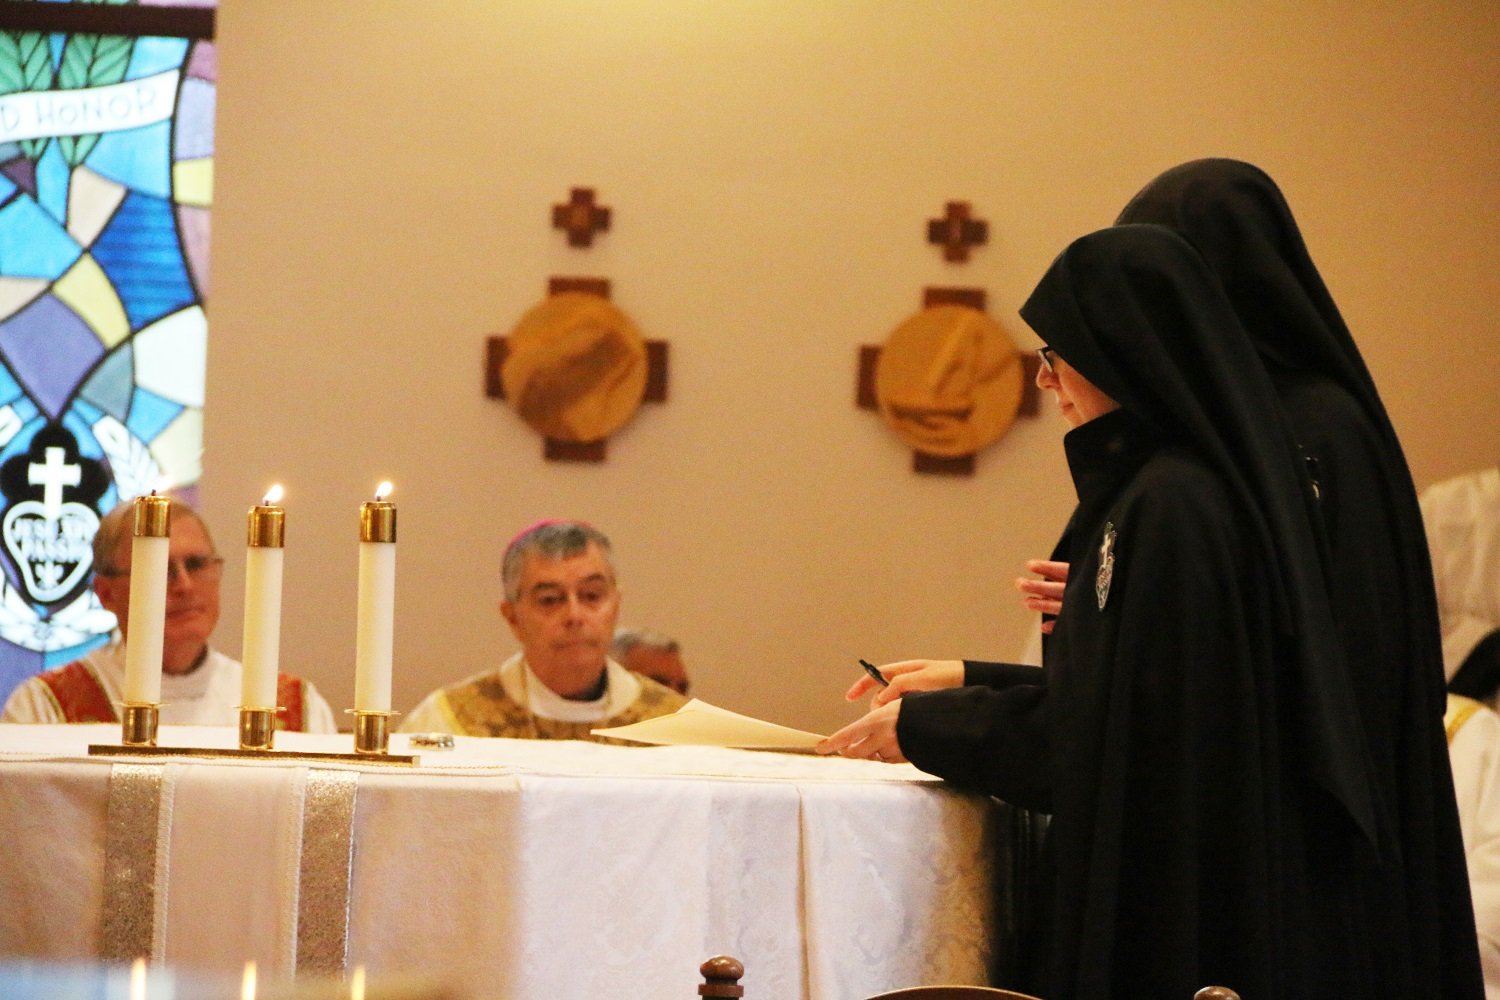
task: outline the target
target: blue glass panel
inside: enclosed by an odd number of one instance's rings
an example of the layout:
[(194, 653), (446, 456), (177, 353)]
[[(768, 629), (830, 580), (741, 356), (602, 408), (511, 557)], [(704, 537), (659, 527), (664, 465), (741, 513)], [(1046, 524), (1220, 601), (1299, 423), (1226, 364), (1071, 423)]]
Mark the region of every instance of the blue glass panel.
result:
[(66, 219), (67, 199), (72, 172), (60, 150), (58, 143), (54, 141), (49, 144), (36, 166), (37, 197), (42, 207), (56, 219)]
[(0, 364), (0, 405), (12, 403), (23, 391), (13, 377), (8, 368)]
[(103, 457), (103, 451), (93, 436), (91, 428), (101, 415), (96, 408), (75, 400), (63, 418), (63, 424), (74, 436), (78, 444), (80, 454), (96, 459)]
[(28, 449), (37, 430), (45, 424), (41, 421), (36, 421), (34, 412), (30, 417), (22, 416), (23, 427), (5, 445), (0, 451), (0, 460), (7, 459)]
[(136, 388), (127, 426), (137, 437), (144, 441), (150, 441), (186, 408), (179, 403), (164, 399), (144, 389)]
[(172, 205), (165, 200), (133, 193), (128, 195), (92, 248), (93, 255), (115, 286), (124, 305), (132, 329), (136, 330), (165, 315), (194, 302), (195, 295), (181, 257)]
[(182, 64), (189, 44), (188, 40), (161, 37), (138, 38), (133, 48), (127, 78), (133, 79), (179, 68)]
[(170, 196), (171, 166), (168, 156), (171, 122), (162, 123), (103, 135), (87, 160), (88, 166), (101, 175), (147, 194), (162, 198)]
[(133, 387), (133, 347), (128, 341), (108, 356), (88, 379), (81, 391), (81, 396), (122, 422), (128, 417)]
[(32, 420), (39, 415), (39, 410), (32, 399), (26, 396), (22, 396), (13, 405), (19, 419), (24, 422)]
[(54, 279), (64, 273), (80, 256), (81, 249), (68, 233), (31, 198), (16, 198), (0, 210), (0, 260), (6, 276), (15, 277)]

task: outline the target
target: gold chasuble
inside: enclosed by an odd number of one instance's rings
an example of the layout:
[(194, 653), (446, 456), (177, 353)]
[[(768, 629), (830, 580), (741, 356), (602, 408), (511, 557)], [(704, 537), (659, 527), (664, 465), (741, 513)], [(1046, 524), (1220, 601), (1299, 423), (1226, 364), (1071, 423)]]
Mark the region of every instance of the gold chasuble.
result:
[(1469, 719), (1485, 706), (1481, 703), (1465, 696), (1448, 693), (1446, 697), (1446, 709), (1444, 717), (1444, 724), (1447, 742), (1450, 746), (1458, 732)]
[(673, 713), (687, 702), (685, 697), (647, 677), (631, 673), (612, 661), (607, 662), (608, 682), (605, 696), (594, 703), (577, 703), (580, 713), (594, 718), (559, 719), (541, 705), (534, 688), (540, 682), (514, 657), (499, 669), (486, 672), (431, 693), (400, 726), (403, 731), (444, 731), (459, 735), (532, 739), (572, 739), (626, 745), (636, 744), (590, 735), (591, 729), (615, 727)]

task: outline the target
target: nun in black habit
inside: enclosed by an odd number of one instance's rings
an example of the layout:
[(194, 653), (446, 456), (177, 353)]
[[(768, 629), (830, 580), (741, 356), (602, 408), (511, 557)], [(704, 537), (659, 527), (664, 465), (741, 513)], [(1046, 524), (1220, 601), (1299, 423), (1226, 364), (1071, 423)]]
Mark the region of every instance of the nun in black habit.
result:
[(1318, 484), (1328, 586), (1371, 760), (1378, 837), (1384, 849), (1350, 866), (1389, 945), (1376, 956), (1385, 996), (1478, 996), (1480, 974), (1468, 884), (1442, 719), (1445, 704), (1440, 632), (1429, 552), (1416, 492), (1399, 442), (1361, 354), (1311, 258), (1288, 204), (1275, 182), (1256, 166), (1229, 159), (1201, 159), (1173, 167), (1149, 183), (1127, 205), (1117, 221), (1166, 225), (1187, 239), (1214, 270), (1268, 374), (1283, 412)]
[(1306, 483), (1264, 372), (1236, 320), (1204, 260), (1171, 231), (1155, 226), (1120, 226), (1083, 237), (1061, 253), (1021, 311), (1048, 347), (1039, 384), (1053, 391), (1074, 429), (1063, 440), (1079, 501), (1066, 535), (1071, 570), (1060, 616), (1046, 647), (1043, 670), (967, 667), (964, 687), (905, 693), (834, 734), (820, 749), (852, 756), (911, 761), (924, 770), (1052, 816), (1043, 862), (1044, 910), (1023, 986), (1047, 998), (1187, 997), (1206, 983), (1226, 984), (1255, 999), (1379, 995), (1377, 948), (1358, 888), (1338, 873), (1359, 844), (1378, 848), (1367, 753), (1324, 590)]

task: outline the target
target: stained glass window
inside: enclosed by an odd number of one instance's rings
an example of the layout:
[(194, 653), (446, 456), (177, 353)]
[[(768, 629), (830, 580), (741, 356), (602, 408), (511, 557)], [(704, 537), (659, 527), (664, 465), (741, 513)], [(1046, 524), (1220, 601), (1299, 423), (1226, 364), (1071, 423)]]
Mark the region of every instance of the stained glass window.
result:
[(90, 16), (121, 34), (39, 27), (25, 7), (58, 15), (70, 3), (0, 3), (0, 495), (0, 700), (26, 676), (69, 661), (105, 641), (116, 624), (91, 591), (92, 539), (100, 516), (122, 499), (167, 486), (190, 497), (200, 475), (207, 325), (204, 312), (212, 183), (215, 55), (211, 38), (132, 34), (142, 8), (92, 6)]

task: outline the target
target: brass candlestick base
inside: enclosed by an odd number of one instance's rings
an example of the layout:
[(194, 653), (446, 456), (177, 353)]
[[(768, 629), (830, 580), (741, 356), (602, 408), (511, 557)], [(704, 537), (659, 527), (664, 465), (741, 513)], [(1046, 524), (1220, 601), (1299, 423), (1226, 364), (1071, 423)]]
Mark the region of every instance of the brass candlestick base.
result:
[(273, 746), (277, 708), (254, 708), (242, 706), (239, 711), (239, 745), (241, 750), (271, 750)]
[[(416, 755), (387, 753), (389, 735), (388, 719), (394, 712), (355, 712), (356, 754), (309, 751), (278, 751), (271, 748), (277, 708), (240, 708), (240, 745), (239, 749), (180, 747), (160, 747), (156, 745), (159, 705), (127, 703), (122, 706), (123, 727), (122, 745), (88, 745), (90, 756), (223, 759), (227, 758), (282, 762), (298, 760), (339, 762), (347, 764), (414, 766), (420, 761)], [(263, 740), (264, 746), (251, 745)]]
[(155, 747), (159, 721), (159, 703), (127, 703), (122, 704), (122, 744), (131, 747)]
[(385, 711), (366, 711), (357, 709), (352, 711), (354, 716), (355, 753), (362, 755), (383, 755), (388, 753), (389, 735), (389, 718), (400, 713)]

